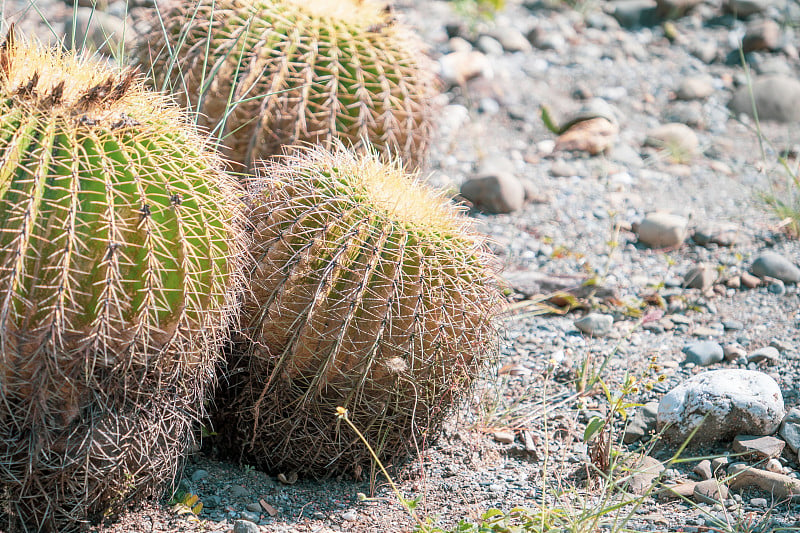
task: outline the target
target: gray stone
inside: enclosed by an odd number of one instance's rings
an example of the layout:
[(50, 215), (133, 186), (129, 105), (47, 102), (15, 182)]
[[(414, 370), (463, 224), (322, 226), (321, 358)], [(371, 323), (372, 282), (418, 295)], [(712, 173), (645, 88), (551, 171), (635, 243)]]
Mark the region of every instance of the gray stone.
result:
[[(800, 81), (792, 77), (781, 75), (758, 76), (752, 83), (752, 96), (755, 102), (756, 111), (760, 120), (773, 120), (781, 122), (795, 122), (800, 120)], [(729, 104), (732, 111), (753, 116), (753, 107), (749, 87), (743, 86), (735, 92)]]
[(528, 39), (532, 45), (539, 49), (546, 50), (552, 50), (561, 51), (566, 48), (566, 38), (560, 33), (554, 32), (550, 29), (539, 26), (532, 29), (528, 34)]
[(648, 26), (654, 24), (658, 19), (656, 0), (617, 0), (610, 3), (611, 14), (621, 26), (629, 28), (641, 26)]
[(531, 50), (531, 44), (521, 31), (513, 27), (507, 26), (495, 29), (489, 34), (499, 41), (505, 51), (510, 52), (526, 52)]
[(768, 292), (776, 295), (781, 296), (786, 293), (785, 283), (780, 280), (772, 279), (767, 287)]
[(756, 507), (767, 507), (769, 501), (765, 498), (759, 498), (758, 497), (750, 499), (750, 505)]
[(204, 479), (209, 475), (208, 471), (201, 469), (197, 469), (199, 470), (196, 470), (192, 473), (191, 478), (192, 482), (196, 483)]
[(636, 408), (633, 416), (625, 428), (625, 432), (623, 436), (623, 442), (627, 445), (646, 436), (655, 430), (657, 423), (657, 418), (658, 402), (649, 402)]
[(685, 363), (692, 363), (701, 366), (708, 366), (720, 362), (724, 359), (724, 352), (722, 347), (719, 343), (712, 341), (701, 341), (691, 343), (685, 346), (682, 351), (686, 354), (685, 359)]
[(728, 470), (730, 488), (736, 490), (748, 487), (756, 487), (771, 494), (776, 501), (786, 500), (795, 497), (800, 496), (800, 479), (794, 478), (783, 474), (771, 472), (762, 469), (754, 468), (742, 463), (737, 463), (730, 466)]
[(750, 289), (758, 287), (761, 283), (761, 279), (747, 272), (743, 272), (740, 277), (741, 284), (745, 287)]
[(712, 472), (716, 474), (716, 473), (721, 471), (724, 472), (726, 468), (730, 463), (729, 457), (725, 456), (715, 457), (711, 462)]
[(733, 451), (741, 455), (745, 459), (758, 460), (774, 458), (780, 456), (786, 444), (783, 440), (770, 436), (737, 435), (734, 439), (732, 447)]
[(496, 174), (470, 179), (464, 182), (461, 187), (461, 196), (473, 203), (476, 208), (495, 214), (511, 213), (522, 208), (525, 201), (525, 190), (521, 181), (511, 173), (503, 172), (497, 172)]
[(660, 16), (664, 18), (675, 18), (683, 16), (690, 10), (702, 2), (704, 0), (657, 0), (657, 11)]
[(515, 435), (513, 431), (503, 430), (493, 432), (493, 437), (496, 442), (506, 444), (512, 444), (515, 439)]
[(240, 485), (232, 485), (228, 491), (229, 496), (234, 499), (246, 497), (250, 495), (250, 490)]
[(481, 35), (478, 39), (476, 44), (479, 50), (490, 56), (499, 56), (503, 54), (503, 47), (499, 41), (488, 35)]
[(579, 174), (577, 168), (573, 165), (564, 161), (563, 159), (556, 159), (552, 164), (550, 170), (551, 175), (555, 177), (566, 177), (575, 176)]
[(704, 63), (708, 64), (713, 62), (719, 56), (719, 47), (715, 40), (709, 39), (699, 39), (689, 45), (689, 50), (691, 54), (699, 59)]
[(766, 470), (775, 473), (780, 473), (780, 474), (784, 473), (784, 469), (779, 459), (774, 457), (767, 460), (765, 467)]
[(240, 515), (243, 520), (249, 522), (256, 524), (259, 522), (260, 518), (259, 514), (249, 511), (245, 510), (241, 511)]
[(629, 476), (630, 474), (629, 488), (632, 493), (641, 495), (647, 492), (650, 488), (655, 480), (664, 469), (663, 464), (655, 458), (648, 456), (644, 456), (635, 462), (630, 466)]
[(713, 94), (714, 90), (712, 79), (708, 76), (691, 76), (683, 79), (677, 89), (676, 94), (677, 98), (684, 100), (693, 100), (704, 99)]
[(450, 85), (462, 85), (468, 81), (478, 77), (493, 78), (493, 70), (489, 58), (481, 52), (477, 51), (459, 51), (442, 56), (439, 60), (441, 79)]
[[(739, 331), (743, 330), (745, 326), (744, 323), (738, 320), (734, 320), (728, 319), (730, 320), (723, 320), (722, 322), (723, 328), (727, 331)], [(726, 360), (729, 353), (725, 352)]]
[(705, 459), (694, 465), (693, 472), (699, 476), (701, 480), (708, 480), (712, 478), (712, 468), (710, 460)]
[(260, 513), (262, 509), (260, 503), (256, 502), (252, 502), (246, 505), (246, 509), (251, 512), (258, 513)]
[(694, 493), (694, 489), (698, 482), (694, 481), (688, 481), (665, 487), (656, 492), (659, 499), (678, 499), (691, 498)]
[(763, 252), (754, 261), (750, 269), (752, 273), (761, 278), (769, 277), (777, 279), (787, 284), (793, 284), (800, 281), (800, 269), (793, 263), (784, 257), (774, 252)]
[(780, 427), (779, 434), (784, 440), (792, 451), (796, 453), (800, 450), (800, 408), (794, 407), (788, 411), (783, 420)]
[(237, 520), (234, 522), (233, 533), (259, 533), (259, 529), (257, 525), (253, 522), (248, 520)]
[(769, 435), (777, 431), (784, 414), (784, 403), (780, 388), (773, 378), (764, 373), (751, 370), (724, 369), (706, 372), (693, 376), (673, 389), (660, 400), (658, 412), (658, 427), (665, 430), (665, 438), (675, 443), (684, 443), (693, 431), (699, 427), (692, 440), (691, 445), (699, 445), (727, 441), (740, 434)]
[(647, 215), (643, 221), (639, 224), (638, 231), (638, 237), (640, 242), (652, 248), (666, 248), (678, 246), (683, 242), (686, 236), (688, 223), (687, 219), (681, 216), (663, 212), (655, 212)]
[(597, 336), (604, 336), (610, 334), (613, 328), (613, 316), (599, 313), (591, 313), (573, 322), (575, 327), (582, 332), (588, 335)]
[[(75, 50), (99, 51), (107, 55), (119, 57), (123, 43), (123, 37), (129, 42), (134, 36), (133, 28), (126, 28), (126, 22), (121, 18), (102, 11), (96, 11), (89, 7), (78, 7), (74, 17), (68, 17), (65, 22), (65, 37), (64, 44), (67, 49), (73, 49), (73, 42)], [(127, 42), (126, 48), (128, 48), (131, 43)]]
[(712, 287), (718, 277), (718, 270), (710, 265), (700, 265), (693, 268), (686, 273), (684, 277), (684, 286), (691, 288), (695, 288), (704, 291)]
[(356, 511), (352, 510), (346, 512), (341, 515), (343, 520), (351, 522), (355, 521), (358, 519), (358, 515)]
[(706, 128), (703, 106), (701, 102), (697, 101), (677, 101), (668, 105), (664, 110), (662, 117), (663, 121), (671, 123), (682, 123), (692, 128), (701, 129)]
[(672, 157), (681, 160), (692, 157), (698, 153), (699, 141), (696, 134), (690, 127), (685, 124), (677, 123), (667, 123), (648, 131), (644, 142), (645, 146), (649, 146), (665, 150), (674, 156)]
[(768, 364), (773, 365), (777, 363), (780, 359), (780, 353), (775, 347), (767, 346), (756, 350), (747, 356), (747, 361), (756, 363), (765, 362)]
[(739, 17), (747, 17), (751, 15), (765, 11), (769, 6), (773, 5), (774, 0), (728, 0), (725, 6), (727, 11)]
[(705, 223), (696, 227), (692, 238), (697, 245), (706, 246), (713, 243), (719, 246), (730, 247), (747, 243), (748, 239), (739, 226), (729, 223)]
[(222, 503), (220, 497), (216, 495), (211, 495), (207, 496), (203, 496), (202, 500), (204, 508), (211, 509), (215, 509), (220, 507)]
[(721, 483), (715, 479), (710, 479), (697, 483), (694, 488), (693, 496), (696, 501), (706, 503), (713, 504), (723, 502), (728, 499), (728, 487)]
[(742, 48), (745, 53), (762, 50), (766, 50), (770, 51), (780, 48), (782, 39), (781, 29), (777, 22), (770, 19), (756, 20), (748, 24), (745, 35), (742, 41)]

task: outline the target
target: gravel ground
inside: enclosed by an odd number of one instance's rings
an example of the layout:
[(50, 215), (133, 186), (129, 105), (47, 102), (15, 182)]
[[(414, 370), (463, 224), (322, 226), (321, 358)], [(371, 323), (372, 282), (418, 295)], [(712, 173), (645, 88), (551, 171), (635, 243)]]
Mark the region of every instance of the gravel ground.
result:
[[(768, 144), (760, 144), (752, 120), (732, 115), (726, 107), (734, 91), (747, 81), (736, 48), (749, 23), (724, 14), (719, 1), (704, 2), (687, 16), (648, 27), (624, 28), (610, 14), (612, 3), (587, 1), (572, 7), (564, 3), (511, 0), (492, 22), (468, 21), (454, 13), (450, 2), (407, 0), (398, 5), (399, 14), (420, 30), (437, 58), (472, 45), (488, 57), (477, 78), (449, 85), (429, 171), (432, 184), (454, 190), (474, 176), (506, 172), (525, 182), (530, 201), (512, 214), (471, 213), (503, 262), (518, 305), (502, 322), (503, 342), (499, 358), (470, 402), (454, 415), (441, 439), (421, 444), (420, 457), (397, 471), (396, 480), (405, 497), (420, 497), (418, 513), (451, 528), (459, 519), (474, 519), (491, 506), (506, 509), (545, 502), (577, 512), (601, 503), (605, 493), (581, 477), (590, 456), (582, 437), (587, 420), (609, 408), (599, 388), (577, 395), (575, 382), (585, 361), (596, 369), (608, 358), (601, 378), (616, 392), (628, 374), (645, 379), (665, 376), (629, 398), (636, 403), (656, 400), (690, 375), (712, 368), (762, 369), (779, 383), (787, 408), (798, 406), (798, 291), (795, 285), (766, 284), (751, 290), (734, 289), (722, 282), (747, 271), (754, 257), (768, 248), (793, 261), (800, 260), (798, 241), (786, 237), (779, 219), (765, 209), (758, 196), (787, 182), (776, 154), (795, 151), (797, 123), (764, 122), (761, 127)], [(408, 531), (415, 527), (386, 484), (340, 480), (287, 484), (246, 466), (216, 461), (212, 441), (190, 459), (180, 487), (198, 495), (205, 506), (197, 521), (162, 502), (136, 507), (101, 531), (230, 531), (238, 518), (258, 523), (261, 531)], [(799, 526), (800, 505), (772, 502), (768, 493), (736, 490), (722, 505), (644, 498), (637, 508), (627, 506), (609, 517), (631, 517), (625, 526), (636, 531), (702, 531), (729, 517), (763, 521), (768, 530)], [(555, 137), (538, 118), (541, 104), (566, 118), (590, 96), (599, 97), (611, 104), (620, 131), (614, 148), (600, 155), (554, 150)], [(669, 249), (650, 249), (637, 242), (635, 228), (648, 212), (658, 209), (688, 217), (691, 229), (722, 222), (731, 224), (738, 241), (735, 246), (699, 245), (690, 238)], [(779, 31), (777, 45), (747, 55), (754, 75), (793, 74), (800, 65), (793, 22), (800, 20), (797, 4), (776, 1), (754, 20), (776, 21)], [(580, 295), (571, 313), (541, 315), (535, 292), (524, 289), (534, 272), (562, 280), (594, 278), (599, 289), (594, 296)], [(734, 358), (703, 368), (685, 362), (684, 345), (705, 337), (725, 345), (738, 343), (746, 354), (771, 343), (779, 347), (780, 359), (771, 366)], [(645, 147), (648, 132), (668, 122), (688, 123), (698, 138), (691, 157), (680, 150)], [(584, 335), (573, 324), (590, 307), (615, 317), (611, 332), (604, 336)], [(702, 262), (721, 275), (721, 281), (708, 290), (683, 288), (683, 275)], [(6, 0), (4, 17), (47, 39), (48, 31), (32, 10), (22, 11)], [(706, 75), (709, 96), (681, 101), (675, 96), (683, 81)], [(45, 0), (36, 5), (51, 18), (56, 34), (72, 11), (54, 0)], [(664, 477), (675, 480), (692, 479), (693, 460), (670, 466)], [(787, 448), (781, 459), (783, 471), (797, 478), (800, 465)], [(529, 36), (534, 45), (512, 53), (514, 36)], [(727, 444), (694, 452), (696, 456), (730, 453)], [(800, 95), (773, 91), (796, 107)], [(672, 451), (657, 448), (650, 454), (664, 461)], [(618, 450), (636, 451), (643, 444), (619, 445)], [(111, 16), (125, 10), (112, 3)]]

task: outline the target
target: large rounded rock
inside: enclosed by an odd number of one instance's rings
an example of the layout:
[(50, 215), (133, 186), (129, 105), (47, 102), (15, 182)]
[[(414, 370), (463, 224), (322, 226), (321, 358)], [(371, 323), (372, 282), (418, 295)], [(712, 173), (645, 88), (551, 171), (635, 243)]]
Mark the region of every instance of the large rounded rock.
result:
[(525, 190), (521, 181), (515, 175), (505, 172), (497, 172), (491, 175), (470, 179), (463, 183), (460, 192), (461, 196), (473, 203), (478, 209), (497, 214), (509, 213), (521, 209), (525, 200)]
[(680, 245), (684, 240), (686, 236), (688, 222), (686, 218), (681, 216), (663, 212), (655, 212), (647, 215), (644, 220), (640, 223), (638, 230), (638, 238), (640, 242), (652, 248), (670, 248)]
[(738, 434), (759, 435), (770, 435), (778, 429), (784, 414), (784, 403), (780, 389), (775, 380), (762, 372), (736, 369), (723, 369), (699, 374), (683, 382), (663, 397), (659, 404), (657, 417), (659, 429), (665, 429), (664, 437), (675, 444), (684, 443), (697, 428), (690, 445), (699, 445), (731, 440)]
[(755, 259), (751, 267), (751, 272), (760, 278), (769, 277), (776, 278), (787, 284), (792, 284), (800, 282), (800, 269), (793, 263), (781, 255), (770, 251), (761, 254)]
[(752, 84), (752, 100), (749, 86), (743, 86), (735, 92), (728, 106), (736, 113), (742, 113), (753, 116), (753, 99), (755, 103), (755, 107), (759, 120), (773, 120), (786, 123), (800, 121), (800, 81), (791, 77), (780, 75), (769, 75), (755, 80)]

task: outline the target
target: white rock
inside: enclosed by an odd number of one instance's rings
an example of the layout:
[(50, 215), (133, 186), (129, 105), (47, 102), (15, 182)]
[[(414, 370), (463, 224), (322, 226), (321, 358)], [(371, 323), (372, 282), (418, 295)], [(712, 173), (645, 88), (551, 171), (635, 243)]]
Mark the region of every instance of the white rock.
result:
[(440, 73), (443, 80), (451, 85), (460, 85), (471, 79), (481, 76), (490, 79), (493, 77), (493, 72), (490, 59), (484, 54), (478, 51), (468, 51), (466, 52), (455, 52), (442, 56), (439, 61), (440, 67)]
[(686, 237), (688, 221), (684, 217), (664, 212), (655, 212), (647, 215), (643, 221), (639, 224), (638, 235), (639, 241), (653, 248), (666, 248), (680, 245)]
[(800, 408), (795, 407), (790, 409), (782, 422), (779, 434), (786, 442), (789, 447), (795, 452), (800, 452)]
[(525, 190), (521, 181), (511, 173), (502, 172), (497, 173), (467, 180), (462, 184), (460, 192), (462, 196), (471, 202), (479, 209), (492, 213), (500, 214), (513, 212), (522, 208), (525, 200)]
[(736, 369), (723, 369), (698, 374), (680, 384), (660, 400), (657, 417), (659, 430), (669, 425), (664, 436), (675, 443), (683, 443), (694, 429), (700, 426), (692, 441), (693, 445), (705, 444), (730, 440), (738, 434), (761, 435), (770, 435), (778, 429), (784, 414), (784, 403), (780, 388), (773, 378), (761, 372)]

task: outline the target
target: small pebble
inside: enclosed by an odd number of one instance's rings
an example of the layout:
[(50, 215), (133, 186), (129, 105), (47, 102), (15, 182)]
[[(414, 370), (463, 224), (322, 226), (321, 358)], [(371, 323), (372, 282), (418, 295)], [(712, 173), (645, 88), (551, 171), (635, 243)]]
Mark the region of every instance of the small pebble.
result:
[(259, 533), (259, 529), (255, 522), (250, 520), (245, 519), (241, 519), (234, 522), (233, 533)]
[(191, 478), (192, 482), (196, 483), (204, 479), (209, 475), (208, 471), (202, 469), (198, 469), (193, 472)]
[(685, 363), (693, 363), (700, 366), (708, 366), (721, 361), (725, 358), (722, 346), (719, 343), (711, 341), (702, 341), (689, 344), (682, 350), (686, 354)]
[(760, 508), (767, 507), (768, 503), (767, 499), (759, 497), (755, 497), (750, 500), (749, 503), (751, 506)]

